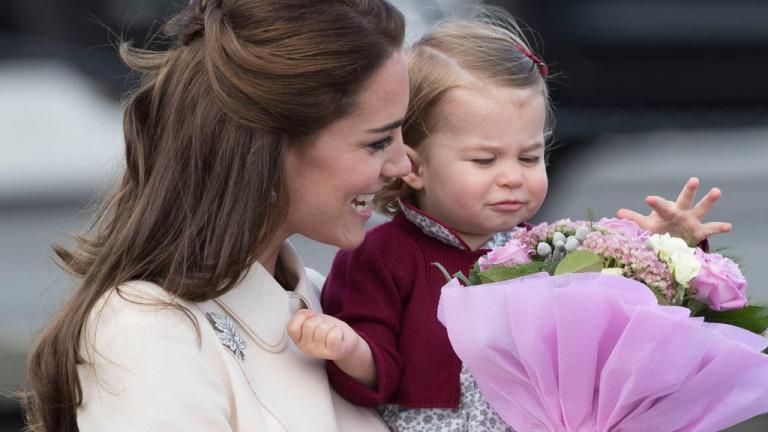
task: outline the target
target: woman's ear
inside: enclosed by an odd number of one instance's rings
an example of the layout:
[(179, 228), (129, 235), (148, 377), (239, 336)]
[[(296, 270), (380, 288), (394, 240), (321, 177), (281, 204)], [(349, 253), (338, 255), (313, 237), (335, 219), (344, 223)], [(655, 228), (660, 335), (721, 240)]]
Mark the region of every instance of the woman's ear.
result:
[(422, 158), (418, 151), (411, 147), (406, 146), (406, 153), (411, 162), (411, 172), (402, 177), (403, 181), (415, 190), (421, 190), (423, 187), (423, 182), (422, 177), (423, 173), (422, 168)]

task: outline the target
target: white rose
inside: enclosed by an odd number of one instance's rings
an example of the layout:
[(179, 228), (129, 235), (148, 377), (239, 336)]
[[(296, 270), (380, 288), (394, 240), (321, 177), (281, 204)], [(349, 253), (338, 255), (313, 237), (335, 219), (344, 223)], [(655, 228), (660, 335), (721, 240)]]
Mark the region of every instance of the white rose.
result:
[(623, 276), (623, 269), (621, 268), (605, 268), (601, 270), (601, 274), (605, 274), (617, 276)]
[(671, 257), (672, 271), (676, 281), (683, 286), (688, 286), (691, 280), (698, 276), (702, 267), (700, 261), (695, 256), (692, 250), (682, 250), (677, 252)]
[(679, 238), (670, 236), (667, 232), (663, 235), (655, 234), (648, 238), (648, 242), (662, 261), (672, 264), (671, 259), (677, 253), (687, 251), (693, 256), (694, 249), (689, 247), (688, 246), (685, 241)]

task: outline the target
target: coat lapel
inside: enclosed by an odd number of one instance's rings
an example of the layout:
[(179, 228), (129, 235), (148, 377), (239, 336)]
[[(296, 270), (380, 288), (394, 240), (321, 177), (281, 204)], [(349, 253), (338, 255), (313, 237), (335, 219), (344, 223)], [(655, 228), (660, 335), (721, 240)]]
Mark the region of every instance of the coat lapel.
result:
[(319, 301), (292, 246), (286, 243), (281, 250), (280, 257), (283, 266), (292, 276), (295, 286), (293, 291), (287, 291), (257, 262), (249, 269), (248, 273), (238, 285), (217, 299), (200, 305), (203, 311), (222, 313), (234, 321), (236, 329), (247, 342), (243, 360), (232, 354), (233, 359), (244, 376), (251, 390), (263, 407), (288, 431), (315, 430), (318, 424), (329, 425), (332, 430), (338, 430), (333, 403), (323, 360), (308, 357), (301, 353), (288, 336), (286, 330), (287, 324), (299, 306), (305, 303), (313, 310), (320, 310)]

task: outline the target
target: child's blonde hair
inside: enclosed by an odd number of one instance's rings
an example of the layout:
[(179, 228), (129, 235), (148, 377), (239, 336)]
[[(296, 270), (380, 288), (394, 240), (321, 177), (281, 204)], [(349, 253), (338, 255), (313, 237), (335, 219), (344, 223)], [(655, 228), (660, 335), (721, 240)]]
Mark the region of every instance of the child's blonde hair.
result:
[[(405, 144), (417, 150), (423, 141), (428, 136), (434, 113), (447, 92), (452, 89), (479, 81), (506, 87), (521, 88), (540, 87), (547, 105), (546, 135), (551, 129), (551, 110), (546, 82), (547, 66), (533, 54), (514, 18), (499, 8), (482, 7), (472, 18), (447, 20), (440, 23), (407, 50), (410, 85), (410, 98), (408, 111), (403, 127), (403, 136)], [(399, 211), (398, 199), (413, 200), (413, 190), (401, 179), (393, 179), (375, 198), (374, 203), (379, 212), (391, 216)]]

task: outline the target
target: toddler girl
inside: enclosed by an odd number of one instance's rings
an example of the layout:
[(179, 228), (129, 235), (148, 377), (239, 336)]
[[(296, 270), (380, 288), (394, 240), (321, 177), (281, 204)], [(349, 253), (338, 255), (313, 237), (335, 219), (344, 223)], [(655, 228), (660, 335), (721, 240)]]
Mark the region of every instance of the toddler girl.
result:
[[(521, 229), (534, 216), (545, 198), (548, 184), (544, 158), (550, 120), (546, 82), (547, 66), (532, 53), (509, 17), (500, 13), (489, 13), (479, 18), (440, 24), (410, 49), (411, 102), (402, 131), (412, 165), (411, 173), (393, 182), (374, 199), (379, 210), (395, 218), (369, 231), (361, 247), (338, 252), (322, 293), (324, 315), (306, 311), (296, 314), (287, 331), (306, 354), (327, 359), (331, 383), (340, 394), (358, 405), (377, 406), (392, 431), (504, 431), (507, 427), (481, 397), (472, 378), (451, 347), (445, 327), (437, 320), (437, 304), (445, 278), (431, 263), (440, 262), (450, 273), (467, 272), (476, 260), (494, 246), (505, 243), (513, 229)], [(691, 204), (698, 183), (691, 178), (675, 204), (653, 196), (646, 200), (654, 210), (648, 217), (624, 210), (619, 213), (654, 231), (672, 231), (698, 241), (712, 234), (729, 230), (729, 224), (701, 224), (701, 219), (721, 194), (714, 188), (695, 208)]]

